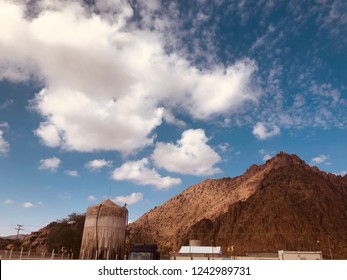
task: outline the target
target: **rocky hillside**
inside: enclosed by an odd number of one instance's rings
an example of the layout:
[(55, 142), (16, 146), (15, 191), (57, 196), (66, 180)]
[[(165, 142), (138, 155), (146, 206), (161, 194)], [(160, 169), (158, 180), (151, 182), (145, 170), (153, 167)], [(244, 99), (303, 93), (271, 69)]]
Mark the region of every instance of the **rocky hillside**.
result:
[(9, 249), (13, 247), (17, 244), (16, 240), (11, 239), (7, 238), (0, 238), (0, 250), (4, 250)]
[(85, 214), (72, 213), (66, 219), (58, 220), (49, 224), (43, 228), (26, 236), (21, 242), (20, 246), (26, 250), (30, 250), (38, 252), (50, 252), (54, 250), (59, 253), (62, 249), (67, 251), (69, 253), (73, 253), (76, 259), (79, 254), (81, 243), (82, 237), (85, 218)]
[(233, 245), (234, 251), (227, 254), (243, 254), (247, 252), (275, 252), (280, 249), (293, 250), (323, 250), (324, 257), (342, 258), (347, 259), (347, 176), (342, 177), (328, 174), (308, 165), (297, 156), (280, 153), (261, 166), (253, 165), (241, 176), (234, 178), (227, 178), (216, 180), (207, 180), (191, 187), (162, 205), (152, 210), (130, 225), (128, 230), (130, 243), (139, 242), (156, 242), (163, 248), (169, 250), (178, 250), (180, 246), (188, 244), (189, 239), (200, 239), (204, 245), (211, 245), (212, 239), (214, 244), (222, 246), (225, 252)]

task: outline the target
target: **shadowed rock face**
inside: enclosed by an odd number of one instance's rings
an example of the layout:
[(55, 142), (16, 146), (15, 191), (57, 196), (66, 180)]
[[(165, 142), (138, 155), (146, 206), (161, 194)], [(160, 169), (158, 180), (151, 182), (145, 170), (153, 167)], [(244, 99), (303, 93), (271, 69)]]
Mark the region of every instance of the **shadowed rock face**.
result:
[(25, 236), (21, 242), (17, 245), (20, 251), (21, 246), (25, 250), (29, 250), (33, 252), (48, 253), (52, 252), (53, 249), (56, 253), (61, 251), (62, 248), (65, 248), (69, 254), (73, 254), (74, 258), (77, 258), (80, 250), (81, 243), (84, 223), (85, 221), (85, 214), (72, 213), (65, 219), (52, 222), (46, 226), (37, 231)]
[(34, 250), (40, 252), (46, 252), (48, 251), (47, 242), (48, 238), (51, 233), (53, 227), (58, 223), (54, 222), (53, 222), (48, 225), (40, 229), (39, 231), (33, 232), (25, 237), (22, 241), (21, 246), (29, 250), (29, 249)]
[(243, 254), (247, 252), (275, 252), (279, 250), (322, 250), (325, 258), (347, 259), (347, 176), (343, 177), (325, 173), (315, 167), (311, 167), (295, 155), (281, 153), (259, 166), (253, 165), (241, 176), (234, 178), (227, 178), (216, 180), (207, 180), (191, 187), (162, 205), (147, 213), (128, 227), (128, 242), (156, 242), (163, 248), (178, 250), (180, 246), (187, 245), (189, 239), (200, 239), (203, 245), (210, 245), (213, 239), (215, 244), (223, 247), (225, 253), (228, 247), (234, 246), (234, 254)]

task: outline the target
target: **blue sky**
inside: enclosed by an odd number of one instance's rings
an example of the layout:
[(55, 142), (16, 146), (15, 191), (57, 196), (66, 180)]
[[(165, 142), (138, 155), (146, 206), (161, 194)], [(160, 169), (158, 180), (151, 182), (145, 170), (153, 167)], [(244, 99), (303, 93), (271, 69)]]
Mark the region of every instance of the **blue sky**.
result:
[(23, 233), (34, 231), (73, 212), (83, 213), (88, 206), (96, 204), (109, 197), (120, 205), (128, 204), (130, 221), (134, 221), (147, 211), (161, 204), (190, 186), (209, 178), (233, 177), (243, 174), (252, 163), (261, 164), (279, 152), (295, 153), (308, 163), (328, 172), (343, 175), (347, 173), (347, 87), (347, 38), (347, 9), (343, 0), (289, 1), (131, 1), (121, 0), (95, 1), (0, 0), (0, 236), (15, 234), (16, 224), (24, 225)]

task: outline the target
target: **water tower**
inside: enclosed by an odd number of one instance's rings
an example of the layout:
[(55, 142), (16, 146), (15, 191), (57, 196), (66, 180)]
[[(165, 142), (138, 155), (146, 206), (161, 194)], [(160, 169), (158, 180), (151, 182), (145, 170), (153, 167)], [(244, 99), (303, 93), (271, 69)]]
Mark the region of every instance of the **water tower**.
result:
[(128, 210), (124, 207), (120, 207), (109, 199), (97, 205), (89, 207), (87, 210), (81, 246), (80, 255), (80, 259), (123, 259), (125, 252), (125, 237), (128, 218)]

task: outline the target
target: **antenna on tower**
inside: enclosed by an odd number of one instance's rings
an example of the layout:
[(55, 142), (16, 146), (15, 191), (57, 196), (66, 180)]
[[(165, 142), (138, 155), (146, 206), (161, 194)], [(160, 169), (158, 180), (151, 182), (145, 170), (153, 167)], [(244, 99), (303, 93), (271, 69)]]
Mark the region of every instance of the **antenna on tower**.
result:
[(109, 186), (109, 190), (108, 197), (110, 200), (111, 196), (111, 186)]

